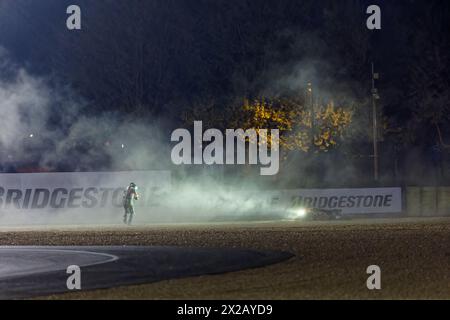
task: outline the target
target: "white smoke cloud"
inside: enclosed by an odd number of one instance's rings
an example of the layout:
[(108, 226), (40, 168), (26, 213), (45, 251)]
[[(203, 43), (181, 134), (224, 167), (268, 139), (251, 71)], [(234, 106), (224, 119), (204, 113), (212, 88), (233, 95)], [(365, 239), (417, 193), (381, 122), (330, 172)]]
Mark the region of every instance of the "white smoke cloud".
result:
[(20, 69), (12, 79), (4, 80), (0, 78), (0, 108), (2, 115), (0, 118), (0, 141), (3, 147), (7, 149), (15, 147), (19, 139), (27, 136), (31, 133), (43, 130), (47, 117), (47, 108), (50, 98), (43, 82), (38, 79), (31, 77), (25, 70)]
[[(14, 65), (3, 51), (0, 57), (0, 109), (2, 113), (0, 120), (0, 142), (2, 146), (1, 155), (13, 164), (18, 166), (37, 161), (38, 166), (54, 171), (58, 171), (57, 165), (67, 161), (74, 165), (73, 171), (92, 171), (92, 164), (106, 171), (162, 169), (174, 169), (170, 159), (171, 144), (169, 131), (162, 129), (164, 120), (156, 119), (150, 124), (136, 120), (131, 120), (107, 112), (89, 116), (84, 113), (85, 103), (69, 89), (50, 85), (48, 79), (32, 75), (23, 68)], [(186, 167), (178, 167), (173, 170), (174, 182), (172, 191), (157, 198), (159, 205), (148, 212), (138, 212), (135, 222), (194, 222), (207, 221), (222, 218), (238, 218), (244, 215), (255, 214), (255, 208), (259, 208), (261, 204), (257, 198), (249, 198), (248, 190), (256, 189), (254, 182), (227, 182), (223, 174), (221, 179), (203, 174), (205, 168), (198, 168), (199, 174), (189, 175)], [(120, 223), (122, 213), (120, 208), (109, 213), (97, 212), (78, 214), (76, 209), (62, 210), (45, 214), (39, 213), (22, 215), (0, 209), (0, 219), (2, 223), (11, 225), (64, 224)], [(11, 154), (15, 157), (7, 158)]]

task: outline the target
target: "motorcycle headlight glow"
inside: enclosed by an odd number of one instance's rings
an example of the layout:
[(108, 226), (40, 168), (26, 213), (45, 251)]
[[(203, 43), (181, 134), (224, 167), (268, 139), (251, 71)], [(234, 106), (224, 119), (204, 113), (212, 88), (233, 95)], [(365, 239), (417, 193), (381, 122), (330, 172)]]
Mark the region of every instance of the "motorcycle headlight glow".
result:
[(304, 208), (299, 208), (297, 209), (296, 209), (295, 213), (298, 218), (301, 218), (306, 217), (307, 213), (307, 210)]

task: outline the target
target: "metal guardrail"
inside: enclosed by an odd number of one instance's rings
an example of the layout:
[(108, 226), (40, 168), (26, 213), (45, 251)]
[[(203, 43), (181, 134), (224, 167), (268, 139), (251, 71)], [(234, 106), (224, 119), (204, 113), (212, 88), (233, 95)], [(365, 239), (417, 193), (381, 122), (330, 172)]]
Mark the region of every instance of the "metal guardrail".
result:
[(443, 216), (450, 216), (450, 187), (405, 187), (405, 209), (408, 216), (426, 217)]

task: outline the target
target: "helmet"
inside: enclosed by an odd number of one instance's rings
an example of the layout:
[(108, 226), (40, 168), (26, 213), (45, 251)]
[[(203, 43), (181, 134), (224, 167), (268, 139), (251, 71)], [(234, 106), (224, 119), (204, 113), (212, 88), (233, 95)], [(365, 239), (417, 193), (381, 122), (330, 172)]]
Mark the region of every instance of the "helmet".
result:
[(131, 182), (130, 185), (130, 187), (136, 187), (136, 184), (133, 182)]

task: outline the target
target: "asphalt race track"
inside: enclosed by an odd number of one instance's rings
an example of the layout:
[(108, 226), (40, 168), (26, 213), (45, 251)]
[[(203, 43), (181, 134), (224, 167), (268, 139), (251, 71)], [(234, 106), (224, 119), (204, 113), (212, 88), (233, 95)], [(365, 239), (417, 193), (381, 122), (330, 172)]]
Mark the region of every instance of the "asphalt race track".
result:
[(149, 283), (163, 280), (210, 274), (216, 274), (263, 266), (289, 259), (293, 255), (286, 252), (237, 249), (216, 249), (161, 246), (76, 246), (70, 247), (64, 246), (0, 246), (0, 299), (9, 299), (26, 298), (68, 292), (66, 284), (69, 274), (65, 273), (69, 265), (78, 265), (81, 269), (81, 290), (108, 288), (123, 285)]

